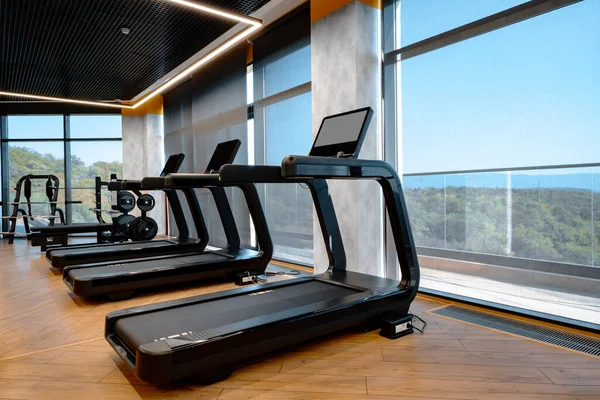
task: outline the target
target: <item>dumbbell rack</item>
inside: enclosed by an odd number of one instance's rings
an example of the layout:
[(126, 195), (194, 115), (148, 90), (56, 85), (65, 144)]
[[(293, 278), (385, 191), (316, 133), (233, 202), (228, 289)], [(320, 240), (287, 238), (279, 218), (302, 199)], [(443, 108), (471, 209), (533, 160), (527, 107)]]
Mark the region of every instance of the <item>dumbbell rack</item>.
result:
[[(132, 189), (128, 190), (117, 190), (117, 205), (112, 205), (111, 210), (105, 210), (101, 211), (111, 214), (116, 213), (121, 213), (116, 217), (112, 217), (115, 230), (120, 232), (132, 241), (142, 241), (151, 240), (155, 237), (158, 230), (158, 225), (151, 217), (147, 216), (147, 212), (151, 211), (155, 205), (155, 200), (153, 196), (141, 193), (138, 189)], [(141, 212), (141, 216), (136, 217), (128, 213), (134, 210), (136, 205)], [(137, 195), (137, 200), (133, 197)]]

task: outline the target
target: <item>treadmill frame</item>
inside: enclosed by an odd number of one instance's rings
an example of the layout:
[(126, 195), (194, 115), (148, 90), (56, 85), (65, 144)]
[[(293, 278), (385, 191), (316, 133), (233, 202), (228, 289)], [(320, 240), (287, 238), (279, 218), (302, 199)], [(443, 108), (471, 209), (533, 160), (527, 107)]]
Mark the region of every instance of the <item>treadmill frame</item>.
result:
[[(257, 274), (263, 274), (273, 254), (273, 246), (256, 187), (252, 184), (244, 183), (229, 185), (219, 185), (218, 174), (196, 174), (202, 177), (202, 187), (209, 188), (214, 195), (229, 244), (223, 250), (204, 252), (205, 246), (197, 251), (192, 250), (167, 257), (160, 256), (141, 259), (125, 260), (121, 263), (105, 263), (70, 266), (63, 269), (63, 280), (73, 293), (79, 296), (86, 297), (104, 294), (116, 299), (130, 296), (134, 290), (223, 276), (230, 277), (247, 271)], [(258, 250), (240, 248), (240, 239), (232, 212), (224, 190), (226, 186), (239, 187), (244, 195), (254, 226), (258, 243)], [(127, 273), (110, 274), (112, 266), (148, 261), (156, 261), (160, 267)], [(152, 177), (142, 179), (142, 189), (182, 190), (197, 198), (193, 188), (165, 188), (164, 178)], [(168, 260), (196, 256), (201, 257), (210, 254), (220, 255), (224, 259), (217, 261), (191, 263), (170, 268)], [(74, 280), (70, 272), (91, 267), (106, 268), (106, 274), (98, 274)]]
[[(283, 160), (282, 167), (224, 165), (220, 171), (220, 180), (225, 183), (240, 182), (269, 183), (306, 183), (310, 186), (329, 260), (328, 272), (310, 277), (270, 283), (112, 312), (106, 316), (105, 338), (134, 371), (137, 377), (150, 383), (161, 384), (192, 375), (214, 376), (220, 380), (242, 360), (335, 331), (361, 324), (380, 323), (382, 318), (392, 315), (406, 315), (418, 289), (419, 281), (419, 267), (399, 177), (390, 165), (382, 161), (372, 161), (315, 157), (289, 156)], [(314, 280), (361, 290), (363, 292), (326, 302), (312, 304), (255, 318), (251, 321), (233, 321), (228, 330), (223, 327), (204, 332), (192, 332), (190, 341), (174, 337), (159, 339), (130, 350), (115, 332), (115, 324), (119, 319), (166, 309), (202, 303), (233, 296), (241, 296), (263, 291), (276, 289), (310, 280)], [(341, 235), (326, 181), (323, 179), (373, 179), (380, 183), (384, 196), (395, 242), (402, 275), (399, 281), (346, 271), (346, 262)], [(171, 187), (189, 186), (194, 179), (191, 175), (172, 174), (164, 178)]]

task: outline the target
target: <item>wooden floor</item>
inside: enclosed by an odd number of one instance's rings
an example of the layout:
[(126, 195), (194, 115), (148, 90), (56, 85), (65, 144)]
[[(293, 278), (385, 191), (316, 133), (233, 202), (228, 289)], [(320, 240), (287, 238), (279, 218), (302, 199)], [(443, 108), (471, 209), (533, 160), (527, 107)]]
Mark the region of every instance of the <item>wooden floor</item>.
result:
[(52, 272), (39, 252), (21, 240), (13, 247), (0, 240), (0, 387), (0, 399), (236, 399), (333, 399), (366, 399), (381, 400), (404, 399), (541, 399), (548, 400), (571, 399), (600, 400), (600, 359), (434, 316), (426, 311), (447, 305), (419, 296), (411, 310), (429, 323), (424, 335), (418, 333), (393, 341), (382, 338), (375, 332), (365, 333), (345, 332), (293, 347), (240, 368), (228, 380), (206, 387), (183, 384), (157, 388), (138, 381), (103, 338), (104, 317), (109, 311), (126, 307), (222, 290), (233, 286), (222, 283), (196, 288), (190, 287), (174, 292), (153, 292), (119, 303), (87, 302), (73, 296), (63, 283), (59, 274)]

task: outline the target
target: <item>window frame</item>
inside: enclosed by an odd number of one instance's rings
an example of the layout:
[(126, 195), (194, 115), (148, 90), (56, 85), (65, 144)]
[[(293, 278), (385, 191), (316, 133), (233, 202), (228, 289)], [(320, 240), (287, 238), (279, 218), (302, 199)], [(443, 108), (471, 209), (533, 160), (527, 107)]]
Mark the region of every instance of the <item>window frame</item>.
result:
[[(400, 75), (402, 61), (464, 41), (583, 1), (584, 0), (532, 0), (507, 9), (406, 46), (400, 48), (399, 33), (400, 10), (401, 0), (384, 0), (382, 18), (382, 81), (384, 104), (383, 124), (384, 128), (384, 158), (397, 169), (399, 175), (403, 180), (402, 145), (402, 116), (400, 90), (401, 86)], [(524, 259), (433, 248), (416, 247), (427, 256), (442, 256), (450, 258), (454, 257), (480, 263), (506, 261), (510, 267), (530, 270), (559, 271), (563, 272), (572, 267), (585, 271), (585, 276), (598, 274), (599, 268), (548, 261)], [(421, 292), (441, 297), (529, 316), (543, 320), (577, 327), (597, 331), (599, 326), (588, 322), (494, 302), (436, 290), (419, 288)], [(398, 280), (397, 258), (395, 254), (387, 219), (385, 220), (385, 235), (386, 277)], [(452, 172), (468, 173), (475, 172), (493, 172), (497, 169), (484, 169), (480, 170), (435, 172), (434, 175)], [(567, 167), (576, 167), (599, 166), (600, 164), (574, 164)], [(533, 167), (520, 167), (508, 170), (529, 169)], [(532, 168), (554, 168), (557, 166), (544, 166)], [(405, 174), (407, 175), (430, 175), (427, 173)]]
[[(65, 201), (72, 201), (71, 166), (71, 143), (76, 142), (122, 142), (122, 137), (108, 138), (99, 138), (95, 137), (85, 138), (71, 138), (70, 131), (70, 117), (77, 115), (89, 115), (85, 113), (71, 114), (66, 113), (62, 114), (32, 114), (0, 114), (0, 158), (1, 162), (0, 169), (0, 178), (2, 182), (2, 187), (1, 200), (3, 204), (10, 202), (9, 173), (9, 164), (8, 151), (10, 144), (17, 143), (30, 143), (51, 142), (63, 144), (63, 154), (64, 182), (61, 182), (62, 188), (65, 192)], [(50, 115), (61, 115), (63, 119), (63, 128), (62, 137), (58, 138), (10, 138), (8, 130), (8, 119), (9, 115), (29, 116)], [(66, 224), (72, 224), (72, 204), (66, 204), (64, 208)], [(3, 218), (1, 226), (1, 230), (4, 232), (8, 231), (9, 220)], [(9, 211), (9, 207), (2, 207), (2, 216), (8, 216)], [(106, 114), (92, 113), (95, 115), (115, 115), (113, 114)]]
[[(251, 72), (254, 84), (253, 86), (254, 92), (252, 98), (253, 102), (248, 105), (248, 122), (252, 121), (253, 153), (253, 162), (260, 165), (267, 165), (267, 134), (265, 125), (266, 121), (266, 112), (268, 106), (294, 98), (312, 91), (312, 79), (304, 83), (288, 88), (284, 90), (265, 97), (265, 69), (267, 65), (296, 51), (311, 45), (310, 36), (296, 42), (273, 53), (257, 62), (251, 63)], [(266, 208), (267, 204), (268, 191), (265, 184), (258, 184), (257, 188)], [(298, 260), (292, 260), (279, 257), (275, 254), (272, 259), (285, 262), (291, 262), (311, 268), (315, 266)], [(257, 115), (257, 110), (261, 114)], [(314, 238), (314, 228), (313, 230), (313, 240)]]

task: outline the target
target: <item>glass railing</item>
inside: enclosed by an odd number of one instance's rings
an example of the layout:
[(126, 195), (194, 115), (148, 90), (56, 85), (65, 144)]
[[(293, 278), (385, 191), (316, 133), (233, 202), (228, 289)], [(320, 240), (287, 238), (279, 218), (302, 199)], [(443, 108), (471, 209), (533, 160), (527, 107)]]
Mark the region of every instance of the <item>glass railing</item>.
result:
[(584, 164), (522, 168), (448, 172), (404, 175), (403, 182), (413, 233), (418, 247), (512, 258), (570, 264), (600, 268), (600, 164)]

